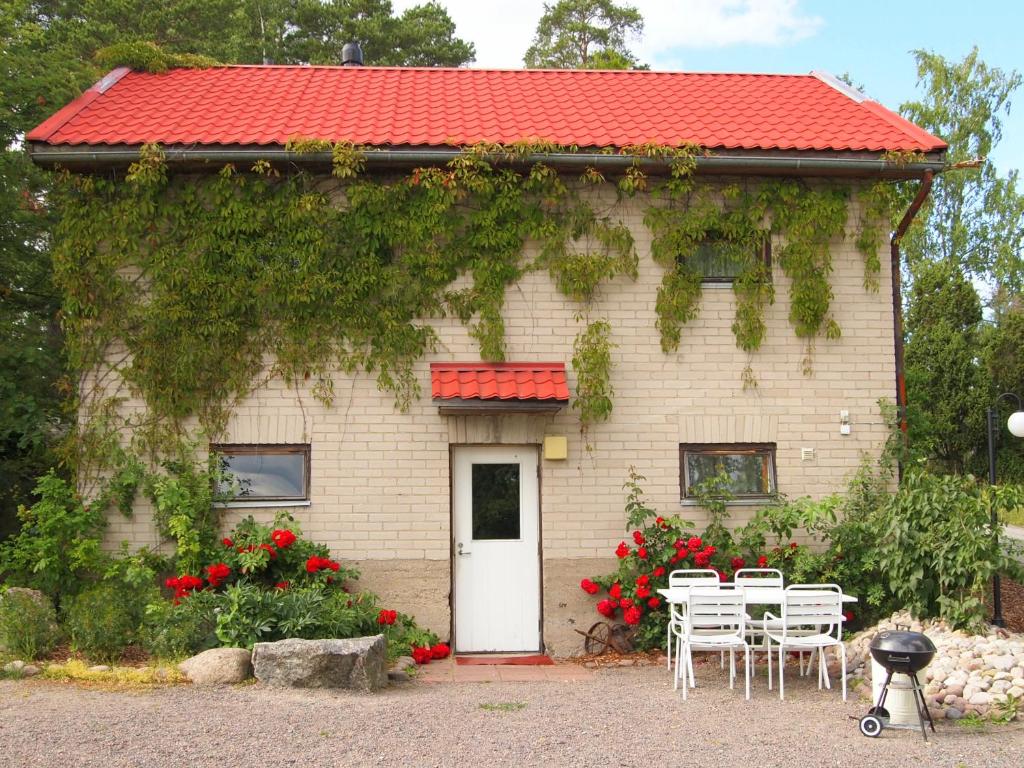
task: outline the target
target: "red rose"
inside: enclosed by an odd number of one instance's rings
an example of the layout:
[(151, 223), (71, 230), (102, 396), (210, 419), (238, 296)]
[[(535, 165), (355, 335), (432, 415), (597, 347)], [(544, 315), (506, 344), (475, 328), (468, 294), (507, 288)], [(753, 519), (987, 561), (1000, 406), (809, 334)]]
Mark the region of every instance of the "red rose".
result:
[(670, 558), (670, 563), (672, 564), (676, 564), (679, 560), (680, 558), (678, 554), (674, 555)]
[(855, 617), (854, 613), (849, 610), (845, 610), (843, 614), (844, 621), (849, 622), (853, 621)]
[(661, 577), (665, 574), (666, 570), (663, 566), (657, 566), (653, 572), (653, 576), (657, 578)]
[(634, 603), (632, 599), (628, 598), (623, 598), (620, 602), (620, 606), (624, 609), (628, 609), (633, 607)]
[(647, 574), (642, 574), (636, 578), (636, 584), (639, 586), (646, 586), (649, 582), (649, 578)]
[(650, 595), (651, 591), (648, 586), (639, 586), (636, 591), (636, 595), (638, 599), (642, 599), (646, 598)]
[(739, 570), (745, 566), (745, 560), (741, 557), (734, 557), (731, 561), (731, 565), (734, 570)]
[(413, 646), (411, 651), (415, 663), (420, 665), (427, 664), (431, 661), (432, 657), (431, 650), (429, 647), (417, 647)]
[(797, 549), (798, 545), (796, 542), (791, 542), (789, 546), (791, 550), (792, 549)]
[(448, 657), (450, 653), (450, 647), (442, 642), (433, 646), (430, 650), (432, 659), (437, 660), (443, 659)]
[(760, 555), (757, 561), (757, 566), (762, 569), (768, 565), (768, 558), (764, 555)]
[(598, 602), (596, 609), (600, 614), (608, 618), (613, 618), (616, 612), (617, 606), (610, 600), (605, 599)]
[(699, 552), (695, 557), (695, 565), (699, 568), (706, 568), (710, 562), (710, 555), (703, 552)]
[(641, 546), (637, 551), (637, 556), (641, 559), (647, 559), (648, 555), (647, 549)]
[(278, 549), (285, 549), (291, 546), (296, 540), (296, 536), (291, 530), (285, 529), (273, 530), (271, 537)]
[(660, 599), (657, 597), (651, 597), (647, 603), (648, 607), (652, 610), (658, 609), (660, 606)]
[(638, 530), (633, 532), (633, 539), (637, 545), (643, 545), (645, 540), (643, 535), (641, 531)]
[(222, 541), (223, 546), (227, 547), (228, 548), (232, 548), (234, 545), (232, 539), (226, 537)]
[(701, 538), (697, 537), (691, 537), (687, 543), (687, 547), (692, 550), (698, 550), (702, 548), (703, 544)]
[(657, 516), (659, 517), (656, 517), (655, 523), (660, 526), (664, 521), (663, 517)]
[(600, 591), (600, 586), (588, 579), (583, 579), (580, 584), (581, 588), (582, 589), (589, 594), (593, 595)]
[(259, 548), (264, 550), (268, 552), (271, 560), (276, 559), (277, 553), (273, 546), (268, 544), (263, 543), (259, 545)]
[(616, 556), (621, 559), (627, 557), (629, 553), (629, 548), (624, 541), (620, 542), (620, 543), (615, 551)]
[(617, 581), (609, 588), (608, 592), (611, 597), (617, 600), (621, 598), (621, 586)]
[(724, 582), (728, 580), (728, 575), (723, 571), (716, 569), (720, 582)]
[(674, 548), (678, 550), (683, 548), (687, 545), (686, 544), (683, 540), (679, 539), (678, 538), (673, 545)]
[(383, 625), (393, 625), (397, 618), (397, 611), (382, 609), (379, 613), (377, 620), (378, 624)]
[(230, 567), (223, 563), (218, 563), (206, 567), (205, 570), (207, 573), (207, 580), (211, 587), (216, 588), (230, 575)]
[(285, 590), (289, 588), (290, 584), (288, 581), (282, 581), (275, 584), (275, 588), (281, 590)]
[(624, 619), (627, 624), (636, 626), (639, 623), (642, 617), (642, 610), (638, 607), (633, 606), (627, 609), (624, 613)]

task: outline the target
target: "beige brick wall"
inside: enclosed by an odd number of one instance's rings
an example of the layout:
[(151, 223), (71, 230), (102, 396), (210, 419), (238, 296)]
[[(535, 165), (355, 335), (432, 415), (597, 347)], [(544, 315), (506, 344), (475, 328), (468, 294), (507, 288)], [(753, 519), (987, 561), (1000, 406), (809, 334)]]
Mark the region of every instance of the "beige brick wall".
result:
[[(650, 236), (643, 223), (645, 201), (632, 199), (611, 208), (634, 232), (640, 257), (639, 280), (618, 279), (602, 287), (590, 315), (609, 319), (614, 344), (614, 413), (608, 422), (591, 428), (588, 452), (572, 410), (554, 416), (442, 417), (429, 398), (429, 361), (479, 360), (476, 344), (455, 319), (436, 322), (443, 348), (415, 368), (426, 395), (401, 414), (388, 394), (379, 392), (372, 376), (337, 374), (335, 407), (325, 408), (307, 391), (272, 381), (240, 405), (229, 427), (229, 442), (310, 442), (312, 446), (312, 504), (292, 510), (310, 536), (329, 545), (335, 556), (368, 564), (363, 585), (392, 596), (394, 607), (428, 616), (430, 625), (443, 636), (448, 634), (447, 585), (450, 553), (449, 446), (460, 443), (540, 443), (545, 435), (566, 435), (570, 441), (567, 461), (542, 461), (542, 525), (546, 588), (545, 625), (557, 651), (568, 652), (574, 641), (567, 629), (574, 611), (567, 600), (554, 600), (551, 580), (556, 573), (572, 587), (601, 561), (613, 567), (612, 548), (624, 536), (623, 485), (630, 464), (647, 477), (644, 487), (652, 504), (666, 513), (679, 512), (679, 442), (753, 441), (776, 442), (778, 489), (786, 494), (819, 496), (841, 489), (864, 453), (876, 455), (886, 435), (876, 401), (894, 396), (891, 290), (888, 271), (883, 269), (878, 293), (863, 289), (863, 259), (850, 238), (832, 243), (834, 315), (844, 334), (838, 341), (819, 340), (814, 347), (812, 376), (801, 373), (805, 349), (787, 321), (789, 281), (775, 265), (776, 304), (767, 310), (768, 335), (760, 351), (748, 359), (760, 386), (744, 391), (740, 377), (749, 356), (737, 348), (731, 330), (735, 301), (730, 287), (706, 286), (697, 319), (684, 327), (679, 352), (663, 354), (655, 326), (655, 296), (663, 272), (649, 257)], [(546, 273), (530, 273), (506, 294), (507, 360), (571, 360), (578, 307), (563, 299)], [(150, 516), (142, 507), (131, 520), (112, 518), (111, 541), (155, 542)], [(272, 519), (273, 509), (231, 510), (227, 521), (251, 512), (259, 518)], [(853, 434), (840, 436), (840, 410), (849, 410)], [(430, 578), (432, 599), (417, 587), (417, 570)], [(753, 508), (734, 507), (732, 521), (744, 523)], [(700, 526), (702, 515), (688, 506), (681, 511)], [(813, 461), (800, 461), (801, 448), (814, 448)], [(857, 219), (851, 205), (850, 233)]]

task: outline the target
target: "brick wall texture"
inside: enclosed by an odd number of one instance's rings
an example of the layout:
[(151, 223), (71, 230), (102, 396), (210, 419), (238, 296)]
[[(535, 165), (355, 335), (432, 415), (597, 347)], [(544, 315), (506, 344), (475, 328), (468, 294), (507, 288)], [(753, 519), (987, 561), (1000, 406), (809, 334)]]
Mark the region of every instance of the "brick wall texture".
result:
[[(832, 242), (833, 315), (843, 331), (839, 341), (816, 340), (811, 376), (802, 372), (806, 348), (789, 325), (789, 282), (776, 263), (772, 270), (778, 298), (765, 314), (769, 330), (761, 349), (751, 357), (736, 347), (733, 334), (734, 298), (730, 285), (705, 285), (698, 318), (684, 327), (679, 351), (665, 355), (656, 329), (655, 300), (663, 271), (650, 257), (650, 233), (642, 222), (647, 200), (610, 200), (611, 212), (632, 228), (640, 259), (638, 281), (620, 278), (602, 286), (589, 316), (607, 319), (612, 327), (614, 414), (583, 439), (575, 413), (568, 408), (554, 416), (441, 416), (429, 397), (429, 361), (479, 360), (478, 348), (458, 320), (435, 320), (443, 345), (436, 355), (417, 364), (417, 376), (426, 394), (402, 414), (369, 374), (336, 374), (334, 407), (323, 407), (308, 390), (272, 380), (237, 407), (225, 443), (311, 443), (311, 504), (291, 510), (309, 536), (330, 546), (334, 556), (356, 562), (364, 571), (362, 585), (386, 596), (391, 606), (414, 614), (444, 637), (450, 633), (450, 446), (462, 444), (540, 444), (546, 435), (568, 436), (568, 460), (541, 460), (542, 555), (544, 566), (544, 639), (549, 650), (563, 655), (579, 650), (581, 638), (570, 630), (596, 621), (578, 579), (614, 568), (613, 548), (626, 535), (623, 484), (631, 464), (647, 479), (643, 485), (651, 505), (668, 514), (678, 512), (702, 526), (701, 509), (680, 506), (678, 445), (683, 442), (775, 442), (778, 489), (791, 497), (824, 495), (842, 489), (864, 454), (877, 456), (887, 434), (877, 401), (894, 398), (893, 320), (889, 274), (883, 267), (878, 292), (865, 291), (863, 257), (853, 245), (858, 209), (851, 203), (847, 237)], [(560, 296), (547, 273), (533, 272), (507, 291), (505, 310), (508, 361), (566, 361), (573, 392), (576, 378), (569, 365), (580, 307)], [(113, 514), (109, 541), (156, 544), (150, 513), (142, 506), (131, 520)], [(274, 509), (230, 509), (224, 525), (245, 514), (272, 520)], [(749, 361), (760, 386), (744, 390), (741, 373)], [(732, 522), (744, 523), (754, 507), (734, 506)], [(840, 435), (840, 414), (849, 411), (851, 435)], [(801, 460), (804, 448), (813, 449), (813, 458)]]

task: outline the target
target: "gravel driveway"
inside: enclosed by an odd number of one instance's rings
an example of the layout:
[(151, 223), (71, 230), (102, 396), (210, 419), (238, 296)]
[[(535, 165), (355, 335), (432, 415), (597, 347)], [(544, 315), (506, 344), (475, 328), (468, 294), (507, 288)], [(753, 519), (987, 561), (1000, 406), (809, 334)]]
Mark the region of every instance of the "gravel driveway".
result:
[(927, 745), (916, 732), (888, 731), (874, 741), (861, 736), (851, 716), (860, 716), (867, 706), (853, 695), (845, 705), (837, 690), (818, 692), (813, 681), (787, 674), (787, 702), (768, 692), (764, 676), (756, 678), (751, 702), (745, 702), (740, 688), (732, 692), (715, 664), (698, 667), (699, 687), (685, 703), (673, 690), (666, 670), (655, 667), (600, 670), (589, 680), (559, 683), (404, 683), (378, 695), (275, 690), (257, 686), (205, 690), (184, 686), (143, 693), (111, 693), (37, 681), (0, 681), (0, 766), (58, 766), (62, 768), (146, 768), (274, 766), (578, 766), (749, 765), (763, 768), (871, 765), (986, 768), (1023, 765), (1024, 725), (1000, 726), (981, 733), (943, 723)]

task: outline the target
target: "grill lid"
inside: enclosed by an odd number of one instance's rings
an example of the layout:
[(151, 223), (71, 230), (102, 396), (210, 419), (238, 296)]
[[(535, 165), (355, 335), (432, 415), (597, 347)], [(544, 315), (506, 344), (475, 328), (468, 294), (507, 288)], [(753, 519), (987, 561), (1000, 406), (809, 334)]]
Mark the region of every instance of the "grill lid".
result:
[(915, 653), (926, 653), (930, 655), (936, 653), (936, 648), (931, 639), (922, 633), (896, 630), (888, 630), (877, 634), (870, 643), (870, 650), (875, 650), (900, 654)]

